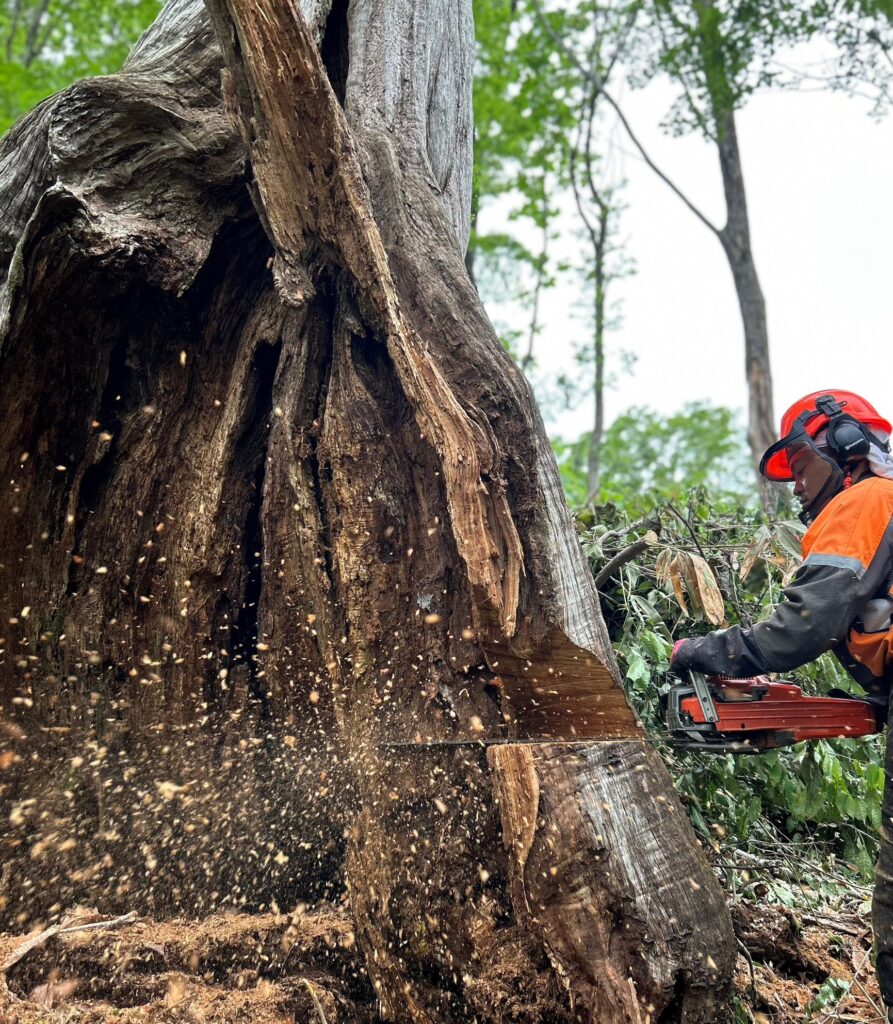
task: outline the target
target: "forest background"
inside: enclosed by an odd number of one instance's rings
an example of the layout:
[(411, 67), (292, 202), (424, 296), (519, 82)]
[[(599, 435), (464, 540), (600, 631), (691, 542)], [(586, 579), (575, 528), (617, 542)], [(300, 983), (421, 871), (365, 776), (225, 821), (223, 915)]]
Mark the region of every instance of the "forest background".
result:
[[(751, 457), (773, 429), (772, 383), (783, 405), (799, 393), (831, 383), (864, 391), (884, 409), (873, 383), (883, 362), (890, 298), (879, 241), (890, 236), (888, 109), (893, 68), (893, 4), (878, 2), (734, 3), (475, 0), (478, 46), (474, 228), (467, 264), (505, 343), (534, 385), (603, 602), (603, 610), (636, 710), (659, 736), (658, 696), (673, 640), (732, 622), (752, 623), (769, 609), (797, 564), (800, 527), (782, 496), (759, 494)], [(791, 905), (867, 899), (883, 781), (880, 739), (814, 744), (750, 760), (665, 753), (693, 822), (726, 869), (728, 887)], [(0, 131), (45, 97), (80, 77), (113, 72), (161, 6), (156, 0), (5, 0), (0, 9)], [(798, 142), (796, 154), (767, 153), (758, 124), (784, 108), (792, 140), (815, 136), (816, 150)], [(829, 658), (797, 674), (806, 687), (818, 692), (847, 683)], [(756, 258), (766, 258), (765, 289), (781, 341), (771, 347)], [(750, 218), (762, 228), (761, 247), (750, 245)], [(747, 205), (745, 187), (753, 175), (759, 201)], [(800, 211), (800, 221), (783, 222), (784, 211)]]

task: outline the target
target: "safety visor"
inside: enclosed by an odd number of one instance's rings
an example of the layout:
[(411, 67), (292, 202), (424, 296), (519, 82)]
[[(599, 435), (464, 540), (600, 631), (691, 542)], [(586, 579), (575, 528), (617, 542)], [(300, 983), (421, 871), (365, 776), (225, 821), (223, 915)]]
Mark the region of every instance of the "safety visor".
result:
[(807, 431), (806, 424), (822, 414), (814, 412), (796, 420), (788, 433), (765, 452), (760, 463), (759, 470), (762, 475), (771, 481), (790, 482), (795, 478), (791, 464), (797, 454), (807, 450), (824, 458), (814, 440)]

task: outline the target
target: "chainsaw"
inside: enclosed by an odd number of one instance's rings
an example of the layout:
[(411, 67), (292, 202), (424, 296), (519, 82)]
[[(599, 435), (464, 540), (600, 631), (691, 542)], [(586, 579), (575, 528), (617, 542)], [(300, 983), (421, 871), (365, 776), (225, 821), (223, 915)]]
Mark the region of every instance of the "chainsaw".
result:
[(733, 679), (690, 671), (687, 679), (673, 683), (661, 695), (662, 708), (673, 746), (681, 750), (734, 754), (759, 753), (808, 740), (843, 736), (852, 738), (879, 732), (885, 723), (886, 707), (869, 699), (862, 699), (845, 694), (816, 697), (804, 695), (800, 687), (787, 681), (770, 681), (767, 676)]

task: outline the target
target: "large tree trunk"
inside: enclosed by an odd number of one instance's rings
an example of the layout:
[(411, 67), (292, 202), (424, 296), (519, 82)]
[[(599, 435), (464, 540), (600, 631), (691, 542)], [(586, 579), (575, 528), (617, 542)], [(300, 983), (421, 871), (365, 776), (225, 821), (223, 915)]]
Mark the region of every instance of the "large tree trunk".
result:
[(675, 800), (669, 778), (627, 705), (531, 392), (497, 342), (463, 266), (470, 202), (472, 24), (466, 0), (209, 0), (224, 57), (197, 0), (173, 0), (117, 77), (79, 84), (44, 105), (13, 129), (0, 150), (4, 284), (0, 362), (3, 476), (9, 495), (0, 512), (6, 658), (0, 667), (5, 737), (5, 912), (24, 925), (67, 899), (192, 914), (227, 901), (253, 908), (348, 892), (369, 975), (388, 1020), (711, 1021), (723, 1015), (734, 946), (721, 892)]

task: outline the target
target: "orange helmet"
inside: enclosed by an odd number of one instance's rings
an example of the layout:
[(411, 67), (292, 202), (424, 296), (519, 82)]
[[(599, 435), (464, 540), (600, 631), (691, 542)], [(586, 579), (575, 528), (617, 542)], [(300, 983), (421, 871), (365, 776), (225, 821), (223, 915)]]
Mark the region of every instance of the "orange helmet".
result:
[(879, 414), (869, 402), (854, 393), (840, 390), (816, 391), (795, 402), (782, 416), (779, 440), (766, 451), (760, 463), (760, 472), (771, 481), (791, 481), (793, 476), (788, 460), (788, 447), (805, 442), (813, 447), (813, 439), (828, 426), (827, 448), (844, 461), (866, 457), (871, 442), (886, 450), (886, 443), (871, 432), (879, 431), (889, 435), (893, 432), (893, 426)]

